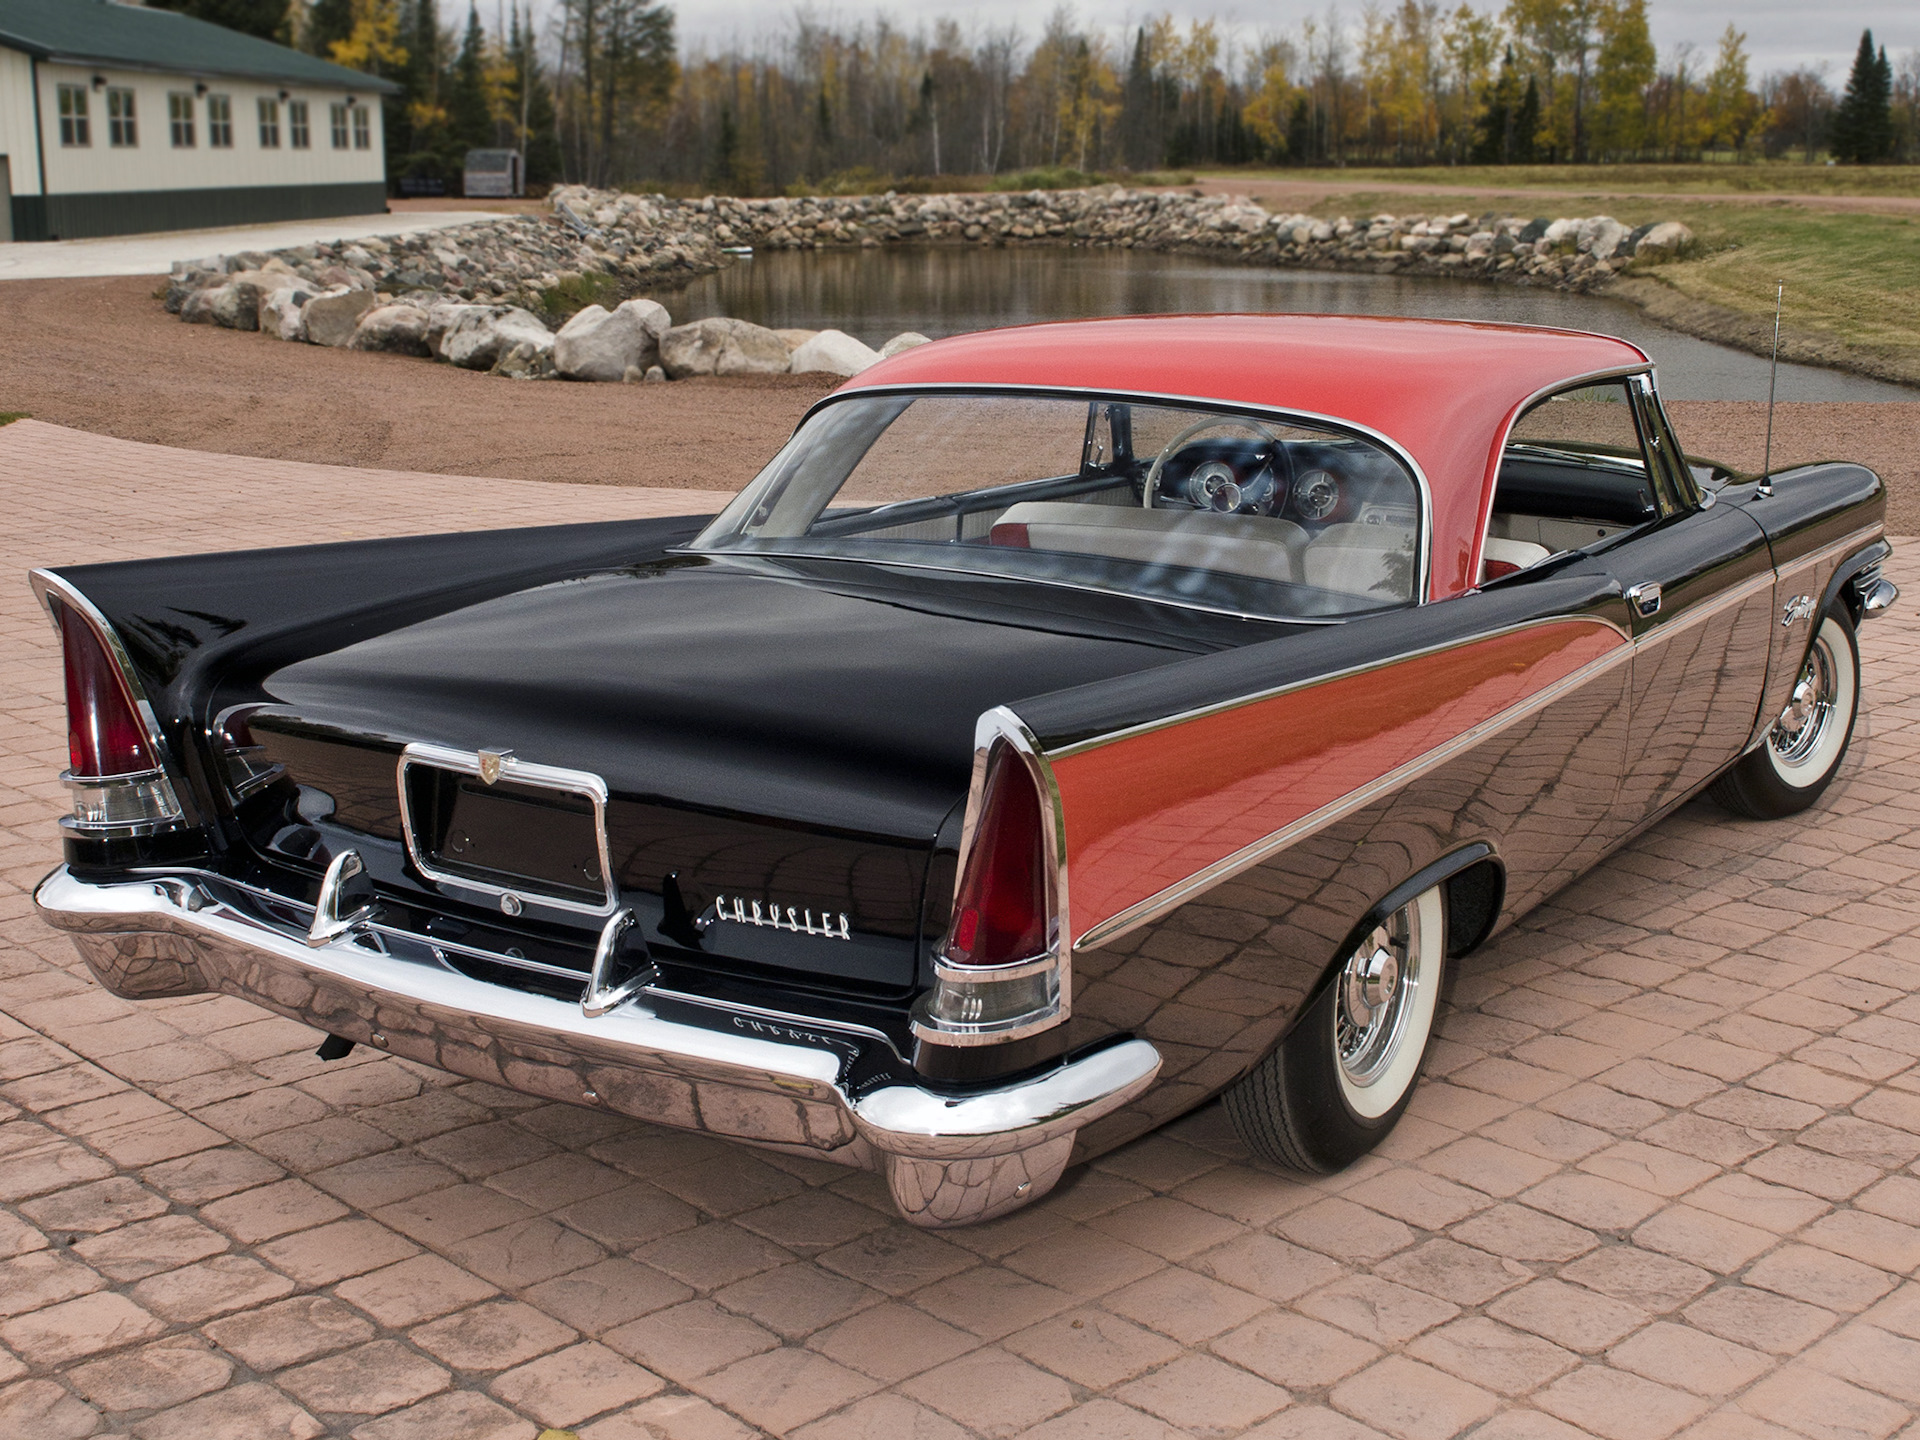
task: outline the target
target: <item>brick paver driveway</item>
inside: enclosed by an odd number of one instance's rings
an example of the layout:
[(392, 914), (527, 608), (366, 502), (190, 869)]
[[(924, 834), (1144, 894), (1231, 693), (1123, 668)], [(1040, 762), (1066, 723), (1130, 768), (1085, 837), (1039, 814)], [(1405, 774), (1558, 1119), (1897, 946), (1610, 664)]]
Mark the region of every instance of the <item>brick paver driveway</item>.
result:
[(1867, 709), (1846, 777), (1804, 821), (1761, 825), (1690, 807), (1459, 968), (1425, 1084), (1384, 1152), (1342, 1175), (1308, 1185), (1249, 1163), (1214, 1106), (1095, 1164), (1036, 1207), (1001, 1222), (935, 1237), (897, 1222), (876, 1179), (508, 1094), (375, 1053), (319, 1063), (314, 1033), (225, 997), (130, 1005), (102, 992), (30, 910), (28, 890), (55, 858), (62, 718), (57, 651), (20, 578), (29, 563), (687, 507), (684, 495), (353, 472), (153, 450), (25, 423), (0, 431), (4, 878), (0, 883), (0, 1325), (0, 1435), (38, 1440), (112, 1432), (159, 1440), (351, 1435), (362, 1440), (499, 1440), (564, 1426), (594, 1440), (696, 1440), (754, 1434), (929, 1440), (952, 1436), (1512, 1437), (1587, 1434), (1622, 1440), (1920, 1436), (1920, 995), (1920, 754), (1912, 602), (1865, 631)]

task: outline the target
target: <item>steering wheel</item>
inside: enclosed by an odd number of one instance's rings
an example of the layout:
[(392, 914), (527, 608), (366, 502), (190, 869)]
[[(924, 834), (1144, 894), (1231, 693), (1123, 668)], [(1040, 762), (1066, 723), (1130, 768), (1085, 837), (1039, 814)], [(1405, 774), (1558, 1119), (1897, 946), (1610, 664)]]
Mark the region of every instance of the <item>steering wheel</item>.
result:
[(1208, 429), (1226, 426), (1235, 426), (1256, 432), (1274, 448), (1274, 457), (1279, 454), (1280, 440), (1277, 434), (1264, 423), (1238, 417), (1205, 417), (1183, 428), (1162, 448), (1151, 465), (1143, 491), (1142, 508), (1154, 509), (1154, 498), (1164, 469), (1170, 458), (1195, 436)]

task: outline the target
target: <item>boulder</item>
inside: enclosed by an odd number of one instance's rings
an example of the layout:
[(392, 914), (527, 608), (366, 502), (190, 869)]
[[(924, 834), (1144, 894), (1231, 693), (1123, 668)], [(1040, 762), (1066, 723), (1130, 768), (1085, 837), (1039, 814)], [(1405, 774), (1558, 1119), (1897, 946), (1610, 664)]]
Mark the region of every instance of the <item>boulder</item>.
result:
[(223, 288), (219, 286), (207, 286), (193, 290), (185, 295), (179, 309), (180, 318), (187, 323), (210, 324), (215, 323), (214, 305)]
[(439, 357), (462, 368), (490, 371), (506, 355), (522, 344), (530, 345), (542, 356), (550, 355), (554, 344), (554, 335), (531, 313), (512, 305), (469, 306), (445, 332), (439, 347)]
[(1576, 232), (1576, 248), (1583, 253), (1590, 254), (1596, 261), (1610, 258), (1629, 234), (1629, 229), (1611, 216), (1598, 216), (1581, 221)]
[(794, 350), (790, 358), (790, 369), (795, 373), (821, 372), (844, 376), (855, 375), (879, 361), (880, 354), (858, 340), (837, 329), (830, 329), (821, 332)]
[(168, 313), (180, 314), (188, 298), (199, 291), (225, 283), (224, 272), (201, 268), (184, 268), (176, 266), (169, 282), (164, 301)]
[(257, 287), (250, 283), (230, 281), (215, 290), (212, 296), (210, 314), (212, 322), (225, 328), (240, 330), (257, 330), (260, 295)]
[(1578, 232), (1579, 222), (1573, 219), (1561, 218), (1553, 221), (1546, 227), (1540, 238), (1550, 246), (1557, 246), (1564, 241), (1574, 240)]
[(285, 341), (304, 341), (307, 337), (303, 312), (304, 306), (314, 298), (314, 290), (296, 285), (287, 285), (273, 291), (261, 302), (258, 311), (259, 330)]
[(929, 338), (917, 332), (903, 332), (885, 343), (879, 352), (881, 359), (890, 358), (907, 350), (930, 342)]
[(668, 329), (660, 340), (660, 357), (667, 374), (675, 380), (698, 375), (733, 375), (784, 373), (790, 369), (788, 349), (774, 331), (735, 318), (715, 317)]
[(1689, 228), (1680, 222), (1668, 221), (1653, 225), (1630, 252), (1637, 259), (1657, 262), (1674, 258), (1688, 251), (1695, 242), (1695, 236)]
[(610, 312), (598, 305), (590, 305), (573, 316), (555, 336), (552, 351), (553, 366), (561, 376), (572, 379), (607, 382), (620, 382), (629, 368), (645, 369), (658, 361), (660, 337), (672, 326), (667, 309), (650, 299), (628, 300)]
[(417, 305), (389, 304), (370, 309), (360, 317), (347, 348), (357, 350), (423, 356), (432, 355), (427, 343), (428, 313)]
[(305, 305), (302, 315), (307, 340), (313, 344), (337, 348), (349, 345), (361, 316), (374, 306), (375, 296), (371, 290), (339, 288), (316, 296)]
[(489, 307), (483, 305), (452, 301), (439, 301), (430, 304), (428, 310), (428, 322), (425, 338), (430, 354), (436, 357), (441, 356), (441, 348), (447, 334), (467, 313), (483, 311)]
[(817, 330), (789, 328), (773, 331), (786, 346), (790, 353), (819, 334)]

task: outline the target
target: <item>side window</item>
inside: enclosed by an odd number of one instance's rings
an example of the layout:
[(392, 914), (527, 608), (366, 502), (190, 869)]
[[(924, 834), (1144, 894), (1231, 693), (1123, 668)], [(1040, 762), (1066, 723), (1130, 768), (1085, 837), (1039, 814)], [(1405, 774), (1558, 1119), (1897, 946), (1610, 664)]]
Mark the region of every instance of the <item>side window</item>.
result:
[(339, 150), (349, 148), (349, 105), (341, 103), (336, 103), (329, 106), (330, 132), (332, 148)]
[(57, 88), (60, 142), (63, 147), (86, 147), (91, 145), (88, 91), (83, 86), (62, 84)]
[(192, 94), (175, 92), (168, 95), (169, 119), (172, 146), (176, 148), (193, 148), (195, 144), (194, 98)]
[(226, 95), (211, 95), (207, 95), (207, 121), (208, 143), (211, 148), (231, 148), (233, 144), (233, 135), (231, 97)]
[(280, 110), (278, 100), (261, 98), (257, 102), (259, 139), (262, 149), (272, 149), (280, 147)]
[(1504, 450), (1483, 553), (1482, 580), (1490, 580), (1528, 568), (1556, 553), (1585, 548), (1659, 518), (1661, 487), (1649, 463), (1632, 394), (1626, 382), (1614, 381), (1561, 391), (1535, 404), (1515, 422)]
[(311, 135), (309, 103), (305, 100), (295, 99), (288, 103), (289, 144), (292, 149), (311, 149)]
[(135, 110), (135, 91), (123, 88), (111, 88), (106, 91), (108, 105), (110, 145), (116, 148), (137, 147), (137, 120)]

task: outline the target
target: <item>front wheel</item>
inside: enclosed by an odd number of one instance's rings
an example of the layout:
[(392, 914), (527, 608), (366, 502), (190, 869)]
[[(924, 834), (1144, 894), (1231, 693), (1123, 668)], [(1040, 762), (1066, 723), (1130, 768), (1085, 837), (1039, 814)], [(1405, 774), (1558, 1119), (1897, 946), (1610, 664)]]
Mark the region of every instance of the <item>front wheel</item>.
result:
[(1766, 739), (1713, 783), (1708, 792), (1715, 801), (1737, 814), (1756, 819), (1778, 818), (1804, 810), (1816, 801), (1832, 781), (1848, 749), (1859, 703), (1859, 667), (1857, 643), (1848, 612), (1837, 603), (1822, 619), (1788, 703), (1769, 728)]
[(1340, 1170), (1373, 1148), (1392, 1130), (1410, 1099), (1432, 1032), (1445, 965), (1446, 922), (1442, 891), (1437, 885), (1400, 907), (1359, 943), (1281, 1045), (1224, 1096), (1226, 1111), (1241, 1139), (1261, 1158), (1305, 1174)]

